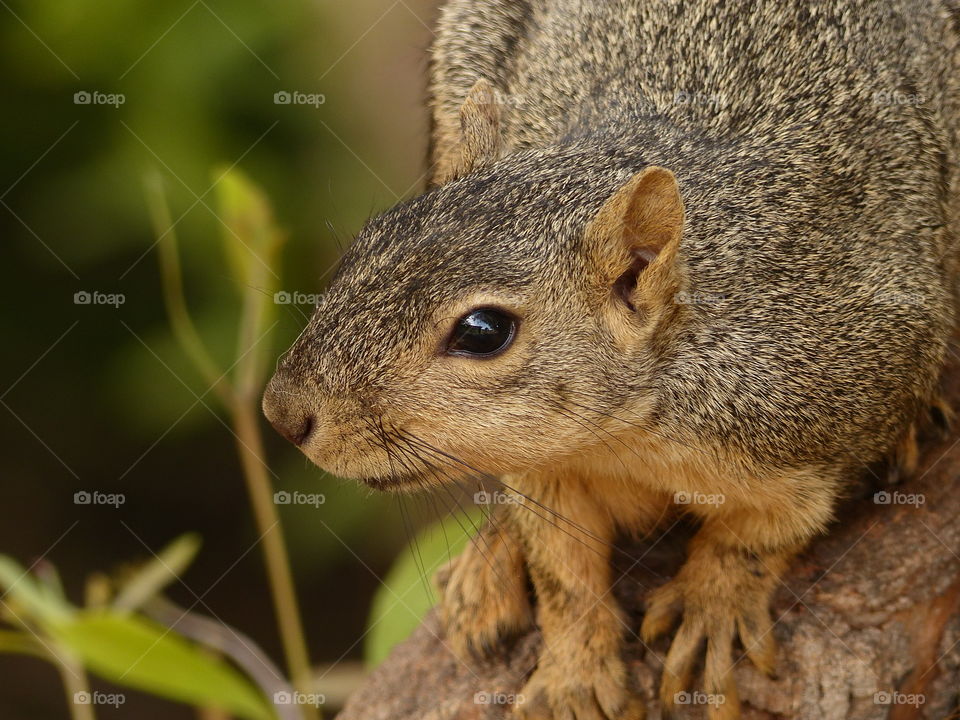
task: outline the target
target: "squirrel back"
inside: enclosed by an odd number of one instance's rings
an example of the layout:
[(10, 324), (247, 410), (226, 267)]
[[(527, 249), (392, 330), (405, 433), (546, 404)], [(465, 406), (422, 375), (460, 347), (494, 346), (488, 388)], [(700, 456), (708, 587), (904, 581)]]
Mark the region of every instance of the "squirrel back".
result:
[[(761, 142), (787, 139), (794, 124), (821, 124), (823, 143), (837, 137), (849, 145), (857, 128), (862, 129), (860, 149), (874, 150), (871, 125), (923, 121), (940, 130), (954, 126), (960, 105), (957, 75), (960, 4), (953, 0), (844, 0), (826, 3), (762, 0), (745, 7), (707, 0), (646, 2), (630, 0), (496, 0), (487, 3), (453, 0), (443, 7), (432, 52), (431, 88), (437, 137), (433, 160), (439, 160), (457, 140), (460, 108), (473, 84), (481, 77), (493, 83), (500, 105), (504, 153), (526, 147), (542, 147), (619, 123), (626, 135), (652, 118), (714, 134), (745, 134)], [(910, 119), (897, 111), (906, 106), (919, 108)]]

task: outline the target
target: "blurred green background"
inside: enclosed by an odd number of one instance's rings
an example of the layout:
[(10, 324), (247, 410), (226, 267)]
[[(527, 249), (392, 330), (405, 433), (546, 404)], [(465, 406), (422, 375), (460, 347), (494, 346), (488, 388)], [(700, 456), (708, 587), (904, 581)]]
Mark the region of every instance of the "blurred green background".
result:
[[(141, 560), (184, 531), (197, 531), (205, 542), (197, 560), (169, 597), (189, 607), (198, 595), (224, 621), (248, 633), (279, 663), (282, 657), (254, 525), (233, 444), (206, 386), (171, 337), (162, 301), (156, 251), (142, 184), (145, 173), (156, 169), (163, 176), (181, 244), (188, 300), (201, 333), (223, 367), (235, 359), (238, 304), (224, 265), (215, 200), (213, 168), (235, 165), (265, 189), (289, 238), (284, 250), (281, 288), (306, 294), (321, 290), (339, 253), (366, 218), (422, 190), (427, 138), (425, 55), (436, 10), (434, 0), (272, 0), (99, 0), (0, 0), (0, 48), (4, 78), (0, 88), (5, 126), (0, 153), (0, 221), (4, 251), (2, 376), (0, 380), (2, 511), (0, 550), (28, 566), (42, 556), (58, 566), (71, 599), (81, 602), (85, 576)], [(267, 429), (268, 454), (283, 488), (325, 493), (325, 505), (281, 507), (311, 653), (316, 664), (359, 659), (372, 593), (408, 537), (396, 501), (327, 477)], [(68, 718), (56, 670), (38, 661), (0, 654), (0, 719)], [(98, 709), (99, 717), (196, 718), (191, 709), (130, 691), (124, 709)], [(300, 332), (312, 308), (306, 305), (281, 305), (278, 323), (266, 339), (277, 357)], [(122, 508), (74, 505), (75, 491), (124, 492)], [(123, 293), (121, 306), (74, 304), (75, 292)], [(277, 92), (323, 95), (315, 104), (276, 104)], [(416, 524), (434, 518), (434, 506), (415, 499), (407, 503)], [(123, 104), (96, 102), (121, 93)]]

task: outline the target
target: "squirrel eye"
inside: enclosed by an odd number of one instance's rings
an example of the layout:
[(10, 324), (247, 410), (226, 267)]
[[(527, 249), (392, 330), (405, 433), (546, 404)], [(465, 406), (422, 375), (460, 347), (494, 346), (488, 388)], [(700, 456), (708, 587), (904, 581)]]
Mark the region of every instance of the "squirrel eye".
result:
[(470, 312), (458, 320), (454, 327), (447, 345), (448, 354), (488, 357), (503, 351), (511, 344), (516, 332), (517, 322), (511, 315), (493, 308), (480, 308)]

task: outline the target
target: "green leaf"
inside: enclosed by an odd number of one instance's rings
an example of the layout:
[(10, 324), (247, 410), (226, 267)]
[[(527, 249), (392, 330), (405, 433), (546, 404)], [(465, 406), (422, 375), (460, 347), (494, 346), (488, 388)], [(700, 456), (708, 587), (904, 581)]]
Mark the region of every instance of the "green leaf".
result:
[(200, 547), (200, 538), (197, 534), (187, 533), (177, 538), (127, 579), (123, 584), (112, 604), (116, 610), (133, 610), (139, 608), (144, 603), (154, 597), (166, 586), (179, 578), (193, 560)]
[(40, 622), (49, 622), (68, 618), (74, 610), (54, 588), (46, 588), (16, 561), (7, 556), (0, 556), (0, 594), (5, 594), (17, 605), (34, 620)]
[(238, 169), (220, 169), (213, 174), (217, 190), (219, 216), (223, 222), (222, 235), (226, 257), (231, 267), (233, 277), (241, 291), (245, 291), (251, 286), (272, 290), (275, 286), (271, 281), (274, 277), (272, 270), (275, 264), (276, 255), (283, 240), (283, 235), (275, 225), (270, 204), (263, 192)]
[(70, 650), (93, 672), (114, 683), (139, 689), (164, 697), (198, 706), (218, 708), (248, 720), (273, 720), (275, 715), (263, 696), (244, 676), (225, 661), (212, 655), (168, 629), (139, 616), (99, 611), (81, 611), (71, 620), (50, 625), (47, 630), (57, 641)]
[(385, 659), (394, 646), (405, 640), (420, 623), (436, 601), (436, 589), (431, 585), (434, 572), (463, 549), (482, 519), (479, 512), (470, 512), (445, 518), (423, 529), (396, 560), (373, 599), (364, 643), (364, 659), (369, 668), (374, 667)]

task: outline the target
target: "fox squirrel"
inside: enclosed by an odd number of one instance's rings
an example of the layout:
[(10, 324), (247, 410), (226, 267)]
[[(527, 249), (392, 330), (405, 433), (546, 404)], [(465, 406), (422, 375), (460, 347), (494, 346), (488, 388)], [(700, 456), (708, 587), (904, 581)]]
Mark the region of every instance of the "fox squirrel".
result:
[[(955, 320), (960, 203), (960, 5), (954, 0), (765, 0), (745, 4), (698, 0), (450, 0), (442, 10), (431, 62), (432, 189), (366, 223), (305, 330), (282, 361), (263, 398), (266, 416), (313, 461), (331, 472), (389, 491), (498, 477), (512, 501), (498, 506), (478, 539), (449, 568), (441, 604), (447, 645), (467, 659), (536, 621), (542, 632), (541, 657), (515, 708), (523, 718), (615, 719), (644, 717), (620, 653), (626, 619), (611, 597), (611, 545), (618, 531), (647, 533), (681, 513), (701, 522), (679, 574), (648, 597), (640, 634), (648, 642), (679, 624), (664, 662), (660, 706), (669, 717), (705, 649), (702, 687), (725, 701), (708, 706), (710, 718), (736, 718), (740, 712), (732, 669), (741, 654), (766, 673), (776, 666), (769, 601), (792, 557), (831, 522), (836, 501), (866, 466), (898, 450), (909, 471), (918, 424), (938, 402), (938, 380)], [(535, 617), (525, 585), (530, 578), (536, 599)]]

